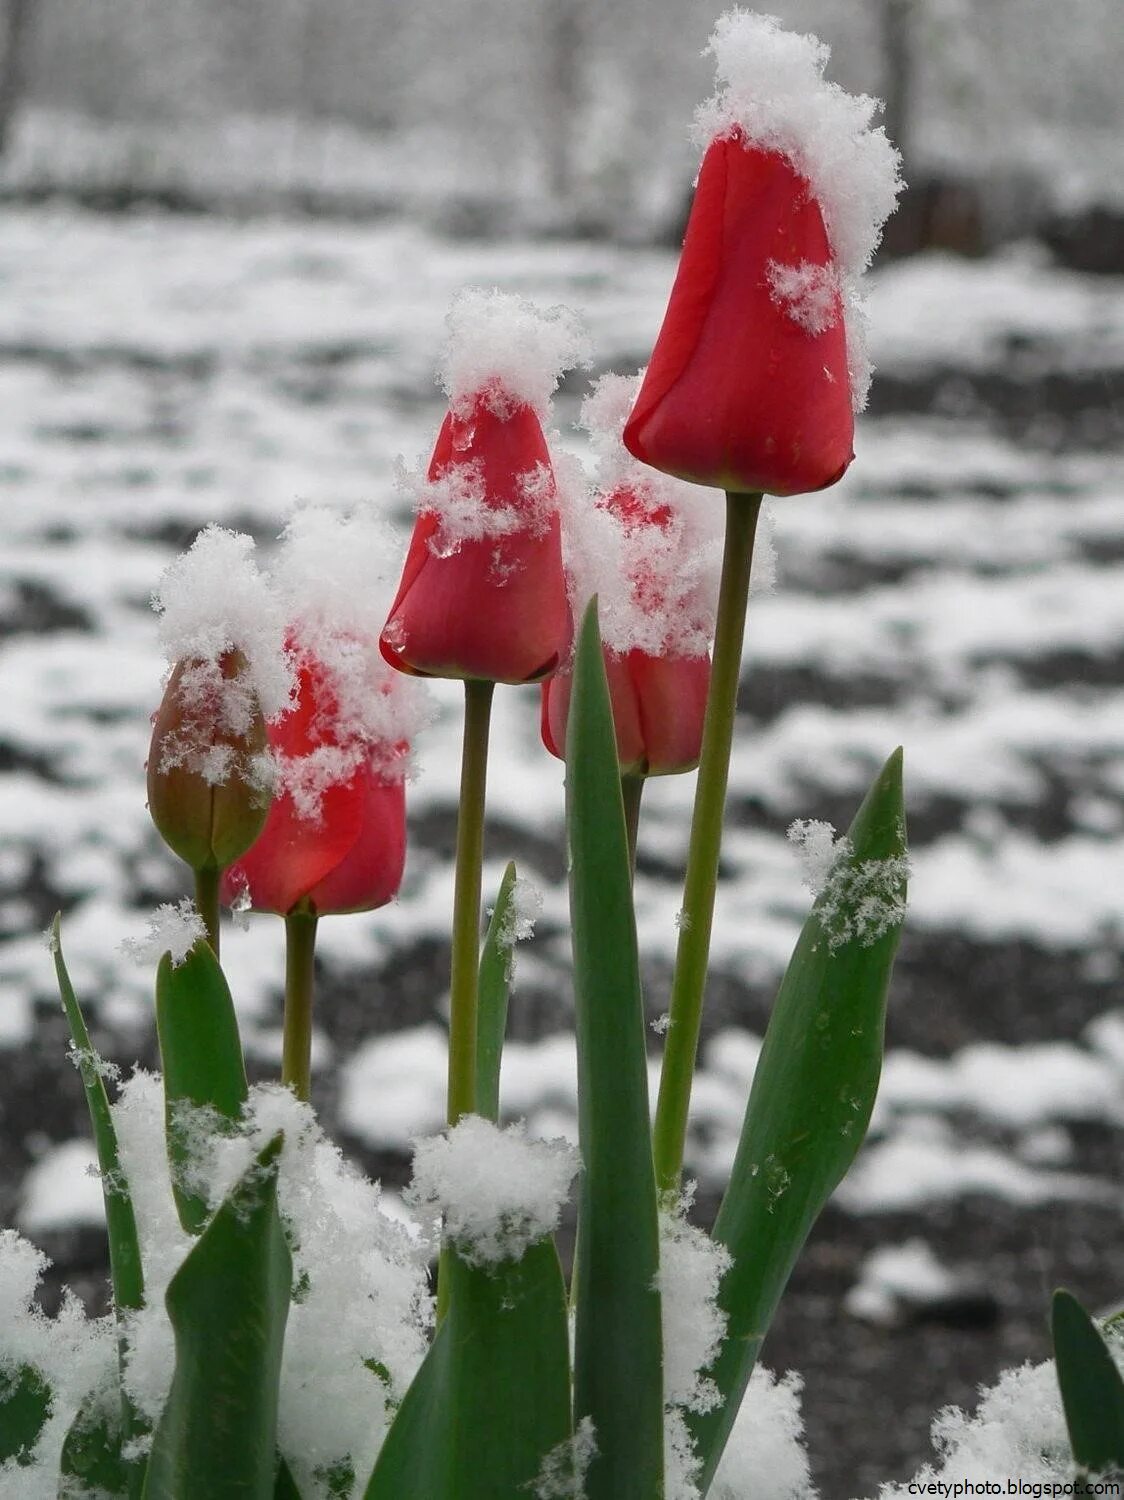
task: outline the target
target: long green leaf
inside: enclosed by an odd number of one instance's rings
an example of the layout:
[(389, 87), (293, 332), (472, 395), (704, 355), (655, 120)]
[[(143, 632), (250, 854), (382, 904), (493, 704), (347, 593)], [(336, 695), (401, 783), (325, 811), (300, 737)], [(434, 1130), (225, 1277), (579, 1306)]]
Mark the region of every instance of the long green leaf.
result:
[(1086, 1310), (1068, 1291), (1058, 1289), (1052, 1299), (1052, 1329), (1057, 1375), (1074, 1459), (1081, 1468), (1095, 1474), (1124, 1471), (1124, 1382), (1104, 1339)]
[(476, 1112), (490, 1120), (499, 1122), (499, 1081), (512, 969), (511, 910), (517, 867), (510, 861), (503, 875), (482, 948), (479, 972), (476, 1071)]
[(51, 1406), (51, 1392), (39, 1371), (30, 1365), (23, 1365), (11, 1374), (0, 1373), (0, 1464), (13, 1458), (20, 1465), (29, 1463)]
[[(60, 918), (56, 915), (51, 930), (51, 945), (59, 990), (84, 1088), (98, 1160), (105, 1210), (114, 1309), (119, 1325), (126, 1314), (144, 1305), (144, 1280), (135, 1215), (129, 1185), (121, 1165), (117, 1137), (99, 1057), (91, 1043), (84, 1017), (67, 969), (61, 943)], [(138, 1437), (146, 1428), (121, 1383), (119, 1387), (120, 1422), (107, 1418), (105, 1443), (110, 1446)], [(67, 1475), (71, 1454), (78, 1463), (88, 1448), (82, 1410), (64, 1443), (62, 1474)], [(124, 1476), (124, 1493), (136, 1498), (140, 1494), (145, 1465), (142, 1457), (118, 1464)], [(119, 1362), (123, 1369), (125, 1345), (123, 1333), (118, 1334)], [(112, 1494), (107, 1484), (101, 1487)], [(116, 1435), (108, 1436), (111, 1427)]]
[(836, 864), (803, 929), (776, 998), (752, 1086), (731, 1179), (714, 1228), (714, 1237), (729, 1248), (734, 1264), (723, 1281), (719, 1301), (729, 1320), (720, 1355), (711, 1371), (724, 1402), (691, 1423), (703, 1469), (703, 1493), (711, 1481), (762, 1342), (798, 1254), (817, 1216), (850, 1166), (865, 1135), (880, 1077), (887, 992), (900, 934), (906, 884), (901, 750), (890, 757), (862, 804), (849, 831), (850, 852)]
[(663, 1383), (657, 1198), (651, 1149), (644, 1022), (628, 848), (611, 709), (594, 604), (590, 605), (582, 626), (577, 651), (567, 737), (567, 816), (579, 1086), (579, 1134), (583, 1167), (579, 1191), (574, 1388), (574, 1422), (592, 1418), (598, 1450), (585, 1482), (588, 1500), (657, 1500), (663, 1493)]
[(171, 1390), (155, 1434), (143, 1500), (273, 1500), (276, 1472), (276, 1423), (283, 1340), (290, 1298), (292, 1267), (277, 1208), (277, 1175), (283, 1136), (276, 1135), (229, 1193), (169, 1284), (166, 1301), (175, 1336), (176, 1358)]
[(184, 1229), (196, 1234), (207, 1220), (207, 1203), (185, 1185), (192, 1162), (192, 1132), (185, 1128), (184, 1110), (210, 1109), (226, 1120), (237, 1121), (247, 1097), (247, 1081), (233, 1001), (224, 975), (210, 946), (201, 939), (177, 966), (166, 953), (159, 964), (156, 983), (156, 1019), (165, 1089), (167, 1144), (177, 1209)]
[(68, 973), (61, 946), (60, 919), (57, 915), (52, 923), (50, 938), (58, 985), (82, 1079), (98, 1160), (104, 1199), (114, 1301), (117, 1310), (139, 1309), (144, 1303), (143, 1277), (135, 1217), (128, 1185), (121, 1168), (117, 1138), (98, 1056), (92, 1045), (81, 1009)]
[(547, 1454), (570, 1436), (570, 1398), (565, 1288), (554, 1242), (548, 1239), (530, 1247), (520, 1260), (489, 1269), (469, 1266), (454, 1252), (446, 1261), (454, 1284), (446, 1316), (395, 1417), (366, 1490), (364, 1500), (527, 1500)]

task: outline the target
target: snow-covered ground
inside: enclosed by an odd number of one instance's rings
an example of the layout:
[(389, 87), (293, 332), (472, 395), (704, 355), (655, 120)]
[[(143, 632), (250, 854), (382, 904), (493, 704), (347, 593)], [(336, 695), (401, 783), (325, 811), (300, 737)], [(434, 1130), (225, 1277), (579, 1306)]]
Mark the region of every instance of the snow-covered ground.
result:
[[(849, 476), (832, 492), (773, 503), (779, 585), (751, 603), (743, 702), (715, 945), (715, 980), (690, 1152), (706, 1198), (728, 1170), (767, 1005), (808, 900), (784, 828), (796, 816), (845, 822), (884, 755), (904, 743), (914, 850), (912, 909), (892, 1008), (886, 1078), (870, 1141), (838, 1200), (847, 1216), (892, 1221), (904, 1213), (1083, 1211), (1090, 1294), (1101, 1295), (1120, 1229), (1124, 1062), (1120, 951), (1124, 925), (1124, 429), (1114, 397), (1124, 365), (1124, 283), (1052, 270), (1032, 248), (986, 263), (928, 257), (891, 266), (873, 277), (871, 345), (879, 376)], [(0, 1104), (0, 1217), (36, 1230), (97, 1216), (84, 1170), (79, 1106), (56, 1035), (51, 968), (40, 932), (58, 904), (72, 973), (111, 1056), (150, 1055), (150, 976), (118, 951), (158, 902), (182, 895), (182, 877), (146, 820), (142, 768), (163, 666), (148, 598), (168, 560), (209, 520), (252, 531), (266, 545), (296, 500), (370, 505), (406, 521), (391, 466), (428, 454), (443, 408), (432, 378), (450, 297), (465, 283), (493, 284), (582, 313), (601, 369), (630, 371), (646, 359), (675, 264), (666, 253), (559, 241), (497, 245), (441, 242), (413, 225), (89, 215), (64, 207), (9, 210), (0, 224), (0, 936), (0, 1033), (6, 1080)], [(314, 1063), (324, 1115), (371, 1164), (386, 1168), (443, 1115), (444, 944), (451, 901), (450, 833), (458, 770), (458, 691), (445, 684), (408, 793), (414, 835), (402, 899), (389, 910), (323, 922), (324, 1001)], [(493, 889), (510, 854), (545, 893), (536, 938), (522, 946), (503, 1085), (508, 1111), (547, 1135), (574, 1132), (574, 1065), (568, 1018), (561, 768), (539, 747), (537, 690), (497, 693), (486, 885)], [(693, 777), (651, 784), (640, 837), (637, 901), (653, 1019), (663, 1012)], [(276, 1065), (282, 924), (263, 917), (227, 938), (224, 954), (258, 1072)], [(586, 376), (568, 382), (556, 406), (560, 446), (585, 454), (572, 425)], [(942, 1287), (923, 1250), (904, 1257), (895, 1288), (913, 1265)]]

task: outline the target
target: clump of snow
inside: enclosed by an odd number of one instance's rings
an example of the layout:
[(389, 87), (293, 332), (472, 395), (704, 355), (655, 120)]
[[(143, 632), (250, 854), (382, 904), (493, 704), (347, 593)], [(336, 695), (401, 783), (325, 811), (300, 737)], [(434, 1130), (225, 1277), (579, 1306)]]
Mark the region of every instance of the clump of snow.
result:
[(795, 820), (788, 829), (788, 838), (798, 852), (803, 868), (804, 883), (816, 895), (818, 916), (832, 950), (855, 940), (868, 947), (904, 920), (906, 906), (905, 887), (909, 874), (909, 861), (905, 855), (855, 862), (852, 844), (847, 836), (836, 836), (831, 824), (816, 820)]
[(804, 1443), (800, 1398), (803, 1382), (801, 1376), (792, 1370), (779, 1380), (760, 1364), (754, 1370), (709, 1494), (710, 1500), (815, 1500), (817, 1492), (812, 1482), (808, 1456)]
[(902, 187), (899, 154), (881, 127), (872, 124), (881, 102), (866, 95), (851, 95), (823, 77), (831, 49), (814, 36), (786, 31), (774, 17), (734, 9), (719, 18), (707, 47), (716, 62), (717, 91), (696, 112), (695, 139), (704, 148), (712, 139), (739, 132), (749, 145), (783, 154), (809, 183), (822, 211), (835, 256), (844, 274), (859, 274), (869, 263)]
[(796, 850), (801, 864), (803, 884), (816, 896), (822, 891), (835, 864), (849, 852), (849, 842), (845, 836), (837, 836), (834, 827), (828, 822), (821, 820), (798, 820), (792, 821), (787, 830), (787, 837)]
[(851, 1315), (874, 1323), (891, 1324), (896, 1321), (902, 1307), (915, 1307), (943, 1299), (955, 1291), (959, 1283), (951, 1271), (940, 1263), (925, 1240), (915, 1237), (899, 1245), (881, 1247), (870, 1254), (863, 1264), (858, 1282), (849, 1290), (844, 1300), (844, 1306)]
[[(865, 406), (871, 369), (865, 353), (864, 318), (857, 280), (868, 266), (903, 185), (900, 175), (901, 157), (880, 126), (872, 124), (881, 103), (866, 95), (851, 95), (824, 77), (831, 50), (814, 36), (785, 31), (775, 18), (734, 9), (719, 18), (707, 48), (716, 60), (717, 91), (696, 113), (695, 140), (704, 148), (712, 139), (738, 134), (749, 146), (782, 154), (807, 181), (821, 209), (839, 277), (836, 288), (818, 290), (810, 304), (804, 291), (797, 302), (817, 322), (834, 309), (841, 293), (846, 324), (853, 404), (858, 411)], [(776, 295), (783, 297), (776, 276), (792, 287), (803, 267), (778, 267), (770, 273)], [(830, 321), (808, 331), (821, 332)]]
[[(433, 555), (441, 559), (455, 555), (466, 541), (498, 540), (518, 533), (531, 536), (544, 535), (558, 511), (554, 474), (541, 462), (519, 476), (514, 495), (519, 504), (503, 504), (486, 492), (483, 466), (477, 459), (451, 463), (432, 479), (424, 463), (409, 469), (400, 459), (395, 466), (396, 487), (411, 503), (419, 516), (431, 516), (437, 524), (427, 544)], [(502, 568), (511, 566), (498, 551), (493, 558), (492, 581), (503, 583)]]
[[(1054, 1364), (1049, 1361), (1005, 1371), (994, 1386), (983, 1390), (975, 1416), (970, 1417), (958, 1407), (947, 1407), (936, 1416), (930, 1431), (939, 1462), (924, 1465), (907, 1484), (882, 1486), (878, 1500), (903, 1500), (918, 1493), (918, 1484), (1020, 1480), (1027, 1483), (1072, 1485), (1076, 1476)], [(1124, 1366), (1124, 1341), (1110, 1333), (1107, 1341), (1119, 1368)]]
[(311, 1500), (327, 1500), (331, 1493), (326, 1476), (334, 1466), (347, 1462), (357, 1475), (369, 1474), (390, 1421), (424, 1354), (432, 1310), (427, 1284), (424, 1248), (380, 1204), (380, 1190), (352, 1167), (322, 1131), (310, 1107), (279, 1085), (252, 1088), (238, 1137), (216, 1136), (211, 1198), (214, 1208), (254, 1156), (280, 1130), (285, 1133), (278, 1180), (279, 1203), (293, 1255), (294, 1283), (300, 1290), (291, 1307), (286, 1331), (279, 1418), (279, 1440), (301, 1492)]
[(658, 1285), (661, 1295), (664, 1354), (664, 1390), (666, 1403), (699, 1413), (709, 1410), (720, 1400), (716, 1386), (704, 1374), (718, 1354), (727, 1319), (717, 1305), (720, 1281), (733, 1262), (728, 1250), (687, 1219), (695, 1185), (691, 1183), (679, 1203), (660, 1213), (660, 1267)]
[(184, 962), (195, 943), (207, 937), (206, 925), (191, 899), (185, 898), (176, 903), (166, 903), (159, 906), (148, 922), (144, 938), (128, 938), (121, 941), (118, 949), (140, 965), (150, 965), (159, 961), (165, 953), (170, 954), (173, 966), (177, 967)]
[(684, 1414), (711, 1410), (721, 1400), (716, 1385), (705, 1373), (718, 1355), (727, 1320), (717, 1303), (720, 1281), (732, 1263), (729, 1251), (687, 1220), (695, 1185), (691, 1183), (675, 1206), (660, 1210), (660, 1267), (656, 1283), (661, 1296), (664, 1369), (665, 1455), (668, 1500), (694, 1500), (698, 1493), (695, 1482), (699, 1468)]
[(547, 1454), (531, 1490), (536, 1500), (584, 1500), (585, 1494), (584, 1480), (590, 1464), (598, 1452), (593, 1419), (587, 1415), (581, 1419), (572, 1437), (558, 1445)]
[(297, 508), (284, 529), (271, 576), (288, 624), (288, 651), (301, 691), (317, 694), (308, 733), (313, 745), (304, 755), (275, 755), (275, 789), (290, 792), (300, 816), (313, 821), (320, 816), (324, 794), (330, 786), (348, 781), (364, 761), (385, 778), (399, 778), (409, 773), (409, 746), (431, 716), (430, 697), (422, 683), (389, 667), (377, 645), (391, 600), (402, 549), (393, 531), (373, 512), (340, 513), (321, 505)]
[(442, 1217), (444, 1237), (473, 1265), (487, 1265), (520, 1258), (528, 1247), (554, 1231), (580, 1163), (576, 1150), (564, 1140), (529, 1140), (523, 1121), (503, 1129), (477, 1115), (467, 1115), (445, 1133), (417, 1141), (415, 1148), (413, 1181), (404, 1198), (417, 1212)]
[[(268, 1140), (284, 1131), (277, 1196), (293, 1256), (295, 1295), (287, 1326), (280, 1401), (279, 1442), (307, 1500), (329, 1500), (331, 1469), (347, 1464), (359, 1475), (370, 1471), (394, 1411), (424, 1355), (432, 1311), (427, 1285), (424, 1247), (381, 1205), (379, 1190), (359, 1174), (324, 1135), (310, 1109), (279, 1085), (252, 1088), (240, 1125), (208, 1130), (204, 1111), (195, 1120), (190, 1186), (203, 1192), (214, 1210)], [(141, 1411), (155, 1421), (170, 1388), (175, 1345), (163, 1303), (166, 1286), (191, 1245), (176, 1216), (163, 1140), (163, 1092), (158, 1078), (139, 1072), (127, 1082), (114, 1109), (123, 1162), (132, 1184), (146, 1274), (147, 1306), (130, 1321), (126, 1386)]]
[(254, 560), (254, 539), (212, 524), (200, 533), (189, 551), (177, 558), (163, 574), (151, 600), (160, 618), (160, 640), (170, 664), (186, 659), (212, 669), (205, 680), (217, 688), (216, 673), (220, 658), (235, 649), (245, 656), (247, 682), (267, 718), (283, 710), (289, 701), (294, 683), (284, 647), (285, 618), (281, 604)]
[(564, 370), (585, 365), (589, 358), (589, 341), (576, 315), (562, 305), (543, 310), (521, 297), (494, 289), (466, 288), (455, 298), (447, 318), (448, 338), (442, 354), (439, 377), (454, 412), (466, 415), (480, 396), (498, 416), (507, 418), (518, 405), (528, 405), (544, 420), (549, 410), (550, 400)]
[(671, 1024), (671, 1019), (670, 1012), (663, 1012), (649, 1023), (651, 1030), (656, 1034), (661, 1036), (666, 1035), (670, 1028)]
[(497, 936), (500, 946), (510, 949), (518, 942), (530, 939), (533, 935), (535, 922), (542, 914), (544, 903), (543, 893), (533, 881), (526, 877), (517, 877), (512, 885), (504, 923)]
[(0, 1464), (0, 1489), (8, 1500), (56, 1500), (58, 1472), (64, 1438), (86, 1395), (112, 1381), (116, 1357), (116, 1338), (112, 1318), (88, 1320), (79, 1300), (67, 1290), (57, 1317), (48, 1319), (33, 1301), (39, 1280), (49, 1263), (46, 1257), (11, 1229), (0, 1231), (0, 1385), (18, 1377), (26, 1367), (35, 1372), (51, 1393), (51, 1403), (35, 1446), (22, 1463), (18, 1454)]
[(820, 265), (806, 260), (790, 266), (774, 260), (768, 263), (767, 276), (773, 299), (797, 325), (813, 335), (825, 332), (836, 323), (841, 311), (839, 277), (832, 264)]
[(562, 479), (564, 549), (575, 617), (579, 617), (591, 595), (597, 594), (602, 642), (620, 655), (635, 649), (653, 655), (698, 656), (706, 654), (713, 634), (721, 566), (724, 505), (721, 495), (668, 477), (639, 463), (624, 448), (621, 436), (641, 378), (609, 375), (598, 381), (582, 408), (581, 422), (589, 433), (597, 462), (593, 504), (583, 478)]

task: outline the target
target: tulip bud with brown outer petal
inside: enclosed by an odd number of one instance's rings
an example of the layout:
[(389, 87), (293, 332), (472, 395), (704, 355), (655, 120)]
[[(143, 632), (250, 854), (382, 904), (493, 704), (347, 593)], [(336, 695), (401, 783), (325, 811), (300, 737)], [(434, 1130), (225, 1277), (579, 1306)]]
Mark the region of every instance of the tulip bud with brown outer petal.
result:
[(265, 720), (248, 681), (247, 661), (241, 651), (232, 648), (215, 662), (199, 658), (182, 659), (174, 668), (155, 718), (147, 769), (148, 804), (155, 826), (167, 845), (195, 871), (225, 869), (251, 847), (262, 830), (271, 802), (258, 774), (267, 743)]

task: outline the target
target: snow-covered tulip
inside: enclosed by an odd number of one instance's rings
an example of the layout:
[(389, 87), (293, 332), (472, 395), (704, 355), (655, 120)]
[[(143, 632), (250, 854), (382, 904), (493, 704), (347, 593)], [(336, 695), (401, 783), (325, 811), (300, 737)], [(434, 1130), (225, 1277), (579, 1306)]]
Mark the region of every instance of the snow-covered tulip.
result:
[[(690, 770), (698, 763), (710, 673), (708, 649), (713, 630), (721, 540), (719, 519), (710, 498), (695, 488), (656, 473), (636, 462), (621, 444), (621, 433), (641, 377), (603, 376), (583, 405), (581, 419), (598, 459), (595, 500), (576, 500), (566, 510), (566, 539), (575, 613), (596, 593), (605, 662), (622, 776), (650, 776)], [(546, 749), (563, 759), (572, 679), (570, 661), (542, 686), (541, 732)]]
[(462, 294), (451, 309), (443, 379), (450, 403), (426, 475), (412, 480), (418, 514), (399, 588), (381, 637), (382, 652), (393, 666), (415, 675), (517, 683), (541, 680), (555, 670), (569, 646), (571, 623), (562, 556), (556, 483), (542, 424), (562, 369), (581, 357), (581, 341), (572, 316), (560, 308), (544, 314), (517, 297), (473, 290)]
[(539, 418), (527, 404), (499, 415), (485, 394), (465, 414), (447, 413), (428, 469), (426, 495), (414, 529), (399, 589), (381, 638), (382, 651), (390, 664), (415, 675), (518, 683), (536, 681), (554, 671), (567, 648), (571, 631), (554, 476)]
[(250, 848), (262, 829), (269, 807), (269, 793), (261, 786), (260, 765), (266, 742), (265, 720), (247, 679), (246, 660), (241, 651), (231, 649), (214, 662), (193, 658), (176, 664), (155, 717), (147, 767), (148, 805), (154, 824), (167, 845), (196, 872), (223, 869)]
[(868, 380), (856, 287), (899, 191), (897, 155), (881, 129), (870, 128), (875, 101), (848, 95), (822, 78), (829, 50), (811, 38), (784, 33), (772, 19), (735, 11), (720, 19), (710, 45), (718, 63), (719, 92), (700, 111), (696, 128), (705, 150), (669, 306), (623, 440), (643, 462), (690, 481), (738, 493), (794, 494), (822, 489), (840, 479), (853, 457), (854, 411), (864, 405)]
[(316, 915), (372, 910), (393, 900), (401, 882), (405, 857), (405, 744), (372, 745), (356, 739), (348, 743), (339, 730), (339, 698), (330, 672), (318, 661), (305, 657), (298, 670), (298, 694), (296, 707), (268, 725), (269, 744), (277, 770), (277, 788), (265, 825), (253, 847), (227, 871), (223, 884), (224, 898), (255, 910), (285, 915), (297, 909)]

